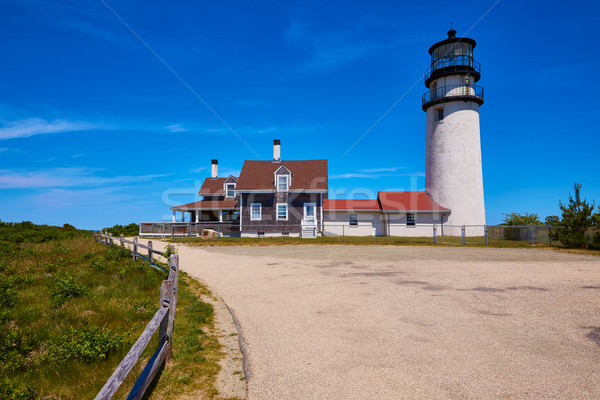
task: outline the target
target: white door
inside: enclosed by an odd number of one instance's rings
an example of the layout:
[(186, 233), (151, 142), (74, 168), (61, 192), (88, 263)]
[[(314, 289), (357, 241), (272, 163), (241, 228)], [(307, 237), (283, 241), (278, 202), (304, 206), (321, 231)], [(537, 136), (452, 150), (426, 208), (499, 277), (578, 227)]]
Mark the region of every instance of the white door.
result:
[(316, 203), (304, 203), (304, 222), (313, 224), (316, 223)]

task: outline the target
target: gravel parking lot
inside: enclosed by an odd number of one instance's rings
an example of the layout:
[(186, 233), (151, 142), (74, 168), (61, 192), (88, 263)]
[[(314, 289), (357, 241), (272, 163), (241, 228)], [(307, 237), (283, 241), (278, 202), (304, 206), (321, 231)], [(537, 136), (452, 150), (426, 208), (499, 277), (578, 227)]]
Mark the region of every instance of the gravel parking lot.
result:
[(455, 247), (355, 246), (180, 247), (181, 268), (204, 282), (227, 303), (237, 318), (246, 356), (248, 399), (599, 399), (600, 393), (600, 258), (544, 250)]

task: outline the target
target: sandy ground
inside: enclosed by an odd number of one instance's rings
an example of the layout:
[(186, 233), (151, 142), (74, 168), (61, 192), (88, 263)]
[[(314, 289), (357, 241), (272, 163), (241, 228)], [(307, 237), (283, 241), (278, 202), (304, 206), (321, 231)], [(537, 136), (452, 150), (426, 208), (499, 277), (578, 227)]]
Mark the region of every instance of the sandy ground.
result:
[(542, 250), (453, 247), (331, 246), (224, 247), (195, 248), (180, 245), (181, 269), (204, 282), (223, 299), (236, 316), (244, 347), (249, 399), (600, 399), (600, 258)]

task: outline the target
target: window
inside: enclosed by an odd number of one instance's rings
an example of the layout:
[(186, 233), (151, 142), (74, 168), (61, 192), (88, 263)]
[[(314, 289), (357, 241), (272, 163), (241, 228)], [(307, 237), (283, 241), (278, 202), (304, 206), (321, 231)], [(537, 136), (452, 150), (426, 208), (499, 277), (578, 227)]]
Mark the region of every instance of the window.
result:
[(286, 203), (278, 203), (277, 206), (277, 220), (288, 220), (288, 207)]
[(282, 232), (281, 235), (284, 236), (289, 236), (289, 232)]
[(436, 110), (437, 112), (437, 121), (439, 121), (443, 120), (444, 116), (444, 109), (442, 108), (440, 108)]
[(355, 213), (351, 213), (353, 214), (349, 214), (349, 225), (352, 226), (357, 226), (358, 224), (357, 218), (357, 214)]
[(235, 197), (235, 183), (227, 183), (226, 186), (226, 197)]
[(409, 226), (415, 226), (415, 214), (413, 213), (407, 213), (406, 221), (406, 225)]
[(288, 191), (289, 184), (288, 181), (288, 175), (278, 175), (277, 178), (277, 190), (280, 191), (284, 191), (282, 192)]
[(470, 84), (470, 78), (467, 74), (464, 79), (465, 85), (469, 86)]
[(262, 209), (262, 207), (261, 203), (251, 203), (251, 220), (255, 221), (257, 220), (261, 220), (262, 212), (261, 207)]

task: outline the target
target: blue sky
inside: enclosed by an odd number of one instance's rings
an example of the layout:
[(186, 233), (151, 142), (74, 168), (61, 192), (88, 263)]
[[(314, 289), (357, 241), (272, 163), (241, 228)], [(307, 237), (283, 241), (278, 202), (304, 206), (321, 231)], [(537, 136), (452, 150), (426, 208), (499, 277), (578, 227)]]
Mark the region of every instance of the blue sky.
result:
[(598, 6), (595, 2), (517, 1), (508, 0), (448, 2), (269, 1), (171, 2), (57, 0), (5, 0), (0, 3), (0, 205), (0, 220), (72, 225), (88, 228), (170, 218), (169, 206), (194, 201), (197, 190), (210, 171), (210, 159), (219, 158), (221, 175), (239, 172), (244, 159), (271, 159), (273, 138), (281, 138), (283, 159), (329, 159), (331, 198), (375, 196), (378, 190), (411, 190), (424, 188), (425, 115), (420, 106), (424, 91), (423, 74), (429, 64), (428, 46), (445, 38), (452, 18), (459, 36), (466, 33), (478, 42), (474, 55), (482, 65), (482, 79), (477, 83), (485, 88), (485, 102), (480, 111), (485, 198), (488, 224), (501, 222), (503, 212), (535, 212), (543, 216), (559, 213), (558, 200), (566, 201), (574, 181), (582, 182), (584, 197), (600, 201), (598, 162), (600, 109), (598, 105), (600, 54), (597, 43)]

